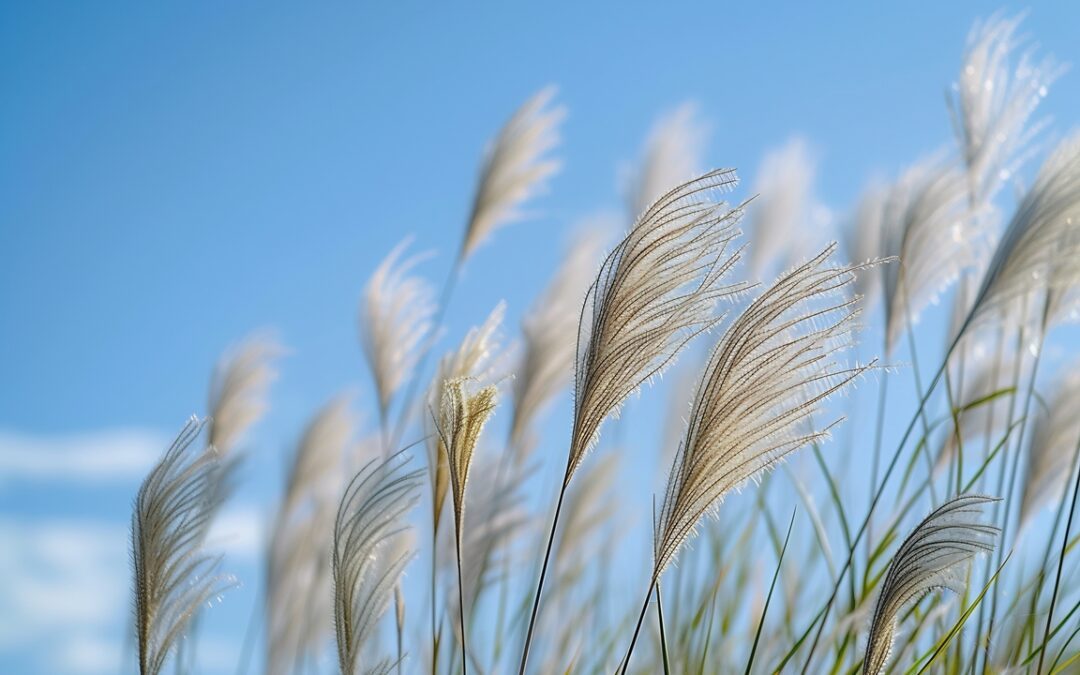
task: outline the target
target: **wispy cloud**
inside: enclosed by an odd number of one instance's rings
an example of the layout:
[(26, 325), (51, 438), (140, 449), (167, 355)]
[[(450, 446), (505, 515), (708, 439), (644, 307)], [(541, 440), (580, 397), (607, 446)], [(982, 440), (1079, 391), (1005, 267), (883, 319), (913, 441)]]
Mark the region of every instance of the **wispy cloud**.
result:
[[(124, 636), (131, 612), (130, 589), (129, 531), (126, 522), (83, 519), (24, 519), (0, 517), (0, 663), (11, 655), (30, 656), (32, 672), (84, 674), (115, 673), (121, 669), (125, 645)], [(232, 565), (255, 562), (261, 550), (265, 519), (255, 506), (239, 504), (222, 512), (208, 536), (210, 550), (226, 554)], [(228, 672), (236, 660), (230, 645), (201, 640), (199, 672)]]
[(15, 478), (23, 480), (56, 480), (86, 482), (94, 482), (137, 479), (146, 473), (168, 444), (168, 439), (161, 433), (146, 429), (119, 428), (115, 429), (60, 435), (36, 435), (10, 430), (0, 430), (0, 481)]
[(233, 560), (253, 560), (261, 554), (264, 546), (267, 523), (267, 519), (262, 511), (254, 506), (239, 504), (228, 508), (216, 518), (207, 537), (209, 550), (223, 553)]
[(124, 618), (128, 608), (127, 578), (128, 574), (127, 531), (125, 525), (96, 521), (24, 521), (0, 519), (0, 653), (13, 649), (24, 651), (28, 645), (39, 655), (41, 671), (80, 673), (114, 671), (118, 668)]

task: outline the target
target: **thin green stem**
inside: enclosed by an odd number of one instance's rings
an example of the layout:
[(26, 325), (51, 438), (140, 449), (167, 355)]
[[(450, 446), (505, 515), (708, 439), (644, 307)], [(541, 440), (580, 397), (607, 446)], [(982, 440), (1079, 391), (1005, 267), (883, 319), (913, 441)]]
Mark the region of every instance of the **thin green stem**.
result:
[[(1039, 661), (1036, 673), (1041, 673), (1050, 632), (1050, 628), (1058, 594), (1066, 555), (1067, 548), (1076, 509), (1078, 493), (1080, 493), (1080, 473), (1075, 466), (1076, 462), (1074, 458), (1074, 464), (1073, 471), (1077, 474), (1074, 482), (1072, 499), (1063, 540), (1052, 594), (1048, 611)], [(1076, 453), (1080, 457), (1080, 441), (1078, 441)]]
[(846, 561), (839, 574), (824, 608), (820, 615), (820, 621), (816, 620), (810, 624), (809, 630), (814, 630), (814, 623), (818, 625), (805, 662), (801, 672), (805, 675), (809, 670), (813, 655), (823, 633), (829, 612), (834, 604), (844, 575), (851, 567), (857, 546), (867, 528), (877, 504), (884, 493), (884, 489), (897, 465), (903, 449), (907, 443), (923, 410), (942, 376), (948, 360), (965, 331), (973, 319), (974, 314), (970, 313), (950, 345), (940, 366), (932, 379), (926, 392), (921, 397), (917, 411), (912, 417), (891, 460), (881, 481), (862, 524), (857, 532)]
[[(544, 557), (535, 595), (533, 600), (529, 623), (523, 648), (519, 669), (519, 675), (524, 675), (526, 668), (529, 651), (535, 628), (541, 596), (552, 553), (558, 522), (567, 488), (568, 480), (564, 479), (561, 484), (558, 498), (547, 543)], [(568, 462), (567, 477), (569, 473), (569, 464)]]
[(664, 617), (663, 613), (661, 592), (659, 583), (657, 583), (655, 591), (656, 595), (658, 617), (664, 673), (666, 675), (670, 674), (669, 656), (668, 651), (666, 636)]

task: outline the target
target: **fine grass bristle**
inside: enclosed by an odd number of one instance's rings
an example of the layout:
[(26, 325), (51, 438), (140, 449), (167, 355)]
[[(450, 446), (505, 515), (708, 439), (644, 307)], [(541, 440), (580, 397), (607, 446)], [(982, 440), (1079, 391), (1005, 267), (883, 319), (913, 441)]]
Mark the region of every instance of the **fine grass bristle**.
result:
[(201, 607), (222, 591), (227, 580), (217, 574), (219, 559), (204, 553), (202, 548), (221, 489), (215, 484), (220, 475), (217, 451), (211, 446), (196, 446), (204, 425), (203, 421), (192, 418), (142, 483), (135, 502), (131, 534), (134, 577), (135, 621), (140, 675), (157, 675), (162, 672), (169, 654), (178, 647), (192, 619)]
[(332, 565), (334, 596), (334, 623), (339, 667), (342, 675), (355, 675), (368, 672), (374, 667), (388, 672), (392, 661), (377, 658), (366, 664), (361, 662), (361, 655), (377, 629), (379, 620), (390, 606), (394, 591), (404, 567), (414, 555), (405, 538), (408, 528), (405, 517), (418, 501), (423, 470), (406, 470), (408, 458), (400, 452), (383, 459), (372, 459), (359, 471), (346, 488), (336, 516), (333, 533)]
[(917, 526), (899, 548), (893, 558), (880, 591), (869, 631), (862, 672), (867, 675), (884, 673), (892, 651), (898, 620), (903, 609), (934, 589), (949, 589), (961, 594), (964, 590), (962, 567), (977, 555), (992, 552), (999, 529), (986, 523), (982, 506), (996, 499), (978, 495), (965, 494), (953, 498), (936, 509)]

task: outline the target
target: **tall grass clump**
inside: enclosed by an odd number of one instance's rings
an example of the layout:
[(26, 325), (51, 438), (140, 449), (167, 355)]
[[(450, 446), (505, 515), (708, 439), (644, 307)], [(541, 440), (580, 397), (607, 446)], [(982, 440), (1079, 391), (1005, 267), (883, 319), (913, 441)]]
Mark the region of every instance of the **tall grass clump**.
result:
[[(273, 508), (239, 673), (254, 652), (266, 673), (584, 673), (1067, 674), (1080, 669), (1080, 389), (1075, 332), (1080, 309), (1080, 133), (1056, 132), (1038, 110), (1065, 69), (1024, 36), (1022, 17), (997, 13), (973, 27), (937, 130), (927, 130), (922, 148), (952, 128), (955, 145), (921, 153), (851, 188), (856, 202), (840, 219), (814, 195), (820, 158), (800, 136), (763, 154), (752, 193), (728, 204), (739, 181), (735, 169), (703, 171), (710, 126), (702, 107), (689, 103), (668, 110), (650, 130), (631, 170), (621, 169), (613, 218), (585, 217), (530, 306), (515, 308), (516, 294), (485, 277), (449, 310), (455, 289), (501, 227), (526, 217), (561, 165), (554, 155), (565, 113), (548, 87), (525, 101), (494, 136), (483, 155), (461, 230), (447, 230), (452, 252), (441, 286), (427, 279), (439, 261), (406, 236), (374, 269), (360, 297), (358, 361), (369, 379), (362, 395), (328, 399), (284, 453), (281, 495)], [(250, 439), (269, 449), (285, 444), (250, 433), (268, 407), (280, 346), (259, 335), (228, 352), (215, 369), (204, 422), (191, 421), (142, 483), (132, 514), (133, 614), (130, 651), (143, 674), (199, 672), (195, 645), (205, 608), (225, 586), (210, 529), (239, 476), (234, 469)], [(515, 257), (497, 252), (492, 258), (509, 280), (526, 279)], [(620, 235), (606, 253), (602, 220), (613, 220)], [(659, 382), (676, 362), (674, 382)]]

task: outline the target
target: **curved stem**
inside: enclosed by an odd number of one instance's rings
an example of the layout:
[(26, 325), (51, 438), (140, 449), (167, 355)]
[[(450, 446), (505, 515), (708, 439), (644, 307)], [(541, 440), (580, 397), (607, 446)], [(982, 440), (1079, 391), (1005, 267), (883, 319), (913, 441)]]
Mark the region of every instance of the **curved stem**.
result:
[[(1024, 437), (1034, 393), (1035, 380), (1040, 365), (1046, 331), (1049, 306), (1049, 295), (1044, 302), (1037, 348), (1028, 382), (1028, 386), (1011, 469), (1008, 473), (1008, 490), (1004, 503), (1004, 513), (1000, 537), (1001, 545), (998, 549), (997, 560), (1000, 565), (1008, 534), (1013, 496), (1015, 490), (1020, 457), (1023, 451)], [(996, 616), (998, 594), (996, 585), (991, 598), (991, 607), (984, 650), (983, 672), (987, 672), (989, 661), (989, 652)], [(1008, 458), (1003, 463), (1002, 470), (1004, 475)], [(1020, 345), (1022, 354), (1023, 340)]]
[(649, 601), (657, 582), (655, 575), (651, 581), (644, 600), (627, 653), (622, 663), (620, 671), (620, 675), (626, 674), (630, 659), (642, 626), (644, 617), (647, 611)]
[[(1041, 673), (1049, 639), (1050, 629), (1058, 593), (1072, 526), (1077, 504), (1077, 497), (1080, 492), (1080, 473), (1076, 467), (1077, 462), (1074, 458), (1073, 469), (1076, 474), (1074, 483), (1072, 500), (1063, 539), (1056, 576), (1046, 621), (1038, 665), (1036, 673)], [(1077, 450), (1075, 454), (1080, 455), (1080, 441), (1078, 441)]]
[(543, 587), (549, 565), (559, 518), (567, 487), (568, 481), (564, 479), (561, 486), (543, 561), (536, 592), (534, 596), (529, 623), (523, 648), (519, 669), (519, 675), (524, 675), (526, 669), (528, 656), (537, 618), (539, 605)]

